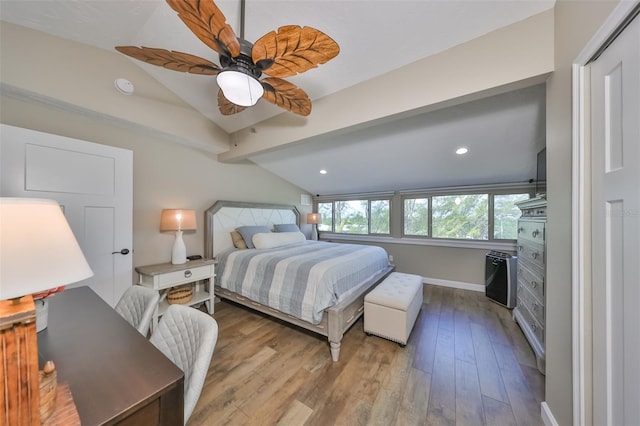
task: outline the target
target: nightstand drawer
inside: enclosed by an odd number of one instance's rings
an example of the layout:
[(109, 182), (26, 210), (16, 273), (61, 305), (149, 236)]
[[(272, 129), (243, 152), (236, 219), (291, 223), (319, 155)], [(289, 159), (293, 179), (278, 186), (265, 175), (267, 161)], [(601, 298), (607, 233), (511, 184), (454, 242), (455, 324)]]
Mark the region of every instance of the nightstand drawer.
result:
[(160, 275), (158, 278), (158, 283), (160, 288), (170, 287), (203, 279), (209, 278), (213, 273), (212, 266), (210, 265), (203, 266), (176, 271)]

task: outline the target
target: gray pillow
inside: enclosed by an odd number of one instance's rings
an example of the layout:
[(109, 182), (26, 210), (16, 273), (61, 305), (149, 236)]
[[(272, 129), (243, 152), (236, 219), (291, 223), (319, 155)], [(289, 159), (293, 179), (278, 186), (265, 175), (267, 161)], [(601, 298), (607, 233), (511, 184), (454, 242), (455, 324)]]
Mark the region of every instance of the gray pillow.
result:
[(251, 249), (255, 248), (252, 239), (253, 235), (260, 233), (267, 233), (271, 232), (269, 228), (265, 226), (241, 226), (236, 229), (242, 236), (247, 246), (247, 248)]
[(297, 224), (275, 224), (274, 226), (275, 232), (301, 232)]

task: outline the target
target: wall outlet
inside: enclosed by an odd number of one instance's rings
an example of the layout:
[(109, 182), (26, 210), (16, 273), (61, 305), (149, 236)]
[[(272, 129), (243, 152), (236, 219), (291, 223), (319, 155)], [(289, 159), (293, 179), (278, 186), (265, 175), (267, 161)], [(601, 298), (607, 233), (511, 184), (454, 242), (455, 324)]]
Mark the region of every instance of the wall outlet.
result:
[(394, 259), (395, 258), (391, 255), (389, 255), (389, 262), (393, 263)]

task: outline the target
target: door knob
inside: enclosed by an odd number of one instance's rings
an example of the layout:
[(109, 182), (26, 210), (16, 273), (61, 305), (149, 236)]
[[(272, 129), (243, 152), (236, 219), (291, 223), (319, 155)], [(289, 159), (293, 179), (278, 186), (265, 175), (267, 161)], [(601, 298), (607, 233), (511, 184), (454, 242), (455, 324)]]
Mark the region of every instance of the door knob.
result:
[(126, 248), (123, 249), (119, 251), (115, 251), (111, 253), (113, 254), (120, 254), (125, 255), (129, 254), (130, 250)]

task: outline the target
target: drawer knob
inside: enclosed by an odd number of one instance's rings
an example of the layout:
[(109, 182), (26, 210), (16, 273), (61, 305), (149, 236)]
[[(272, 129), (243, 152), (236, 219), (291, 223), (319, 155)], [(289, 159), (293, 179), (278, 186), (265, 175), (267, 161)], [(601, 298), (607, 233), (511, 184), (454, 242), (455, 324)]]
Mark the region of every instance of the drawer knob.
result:
[(524, 227), (519, 227), (518, 229), (518, 233), (523, 232), (524, 231)]
[(538, 287), (537, 286), (537, 282), (534, 280), (531, 281), (531, 286), (534, 288)]
[(533, 259), (537, 259), (539, 257), (539, 253), (537, 252), (533, 252), (532, 254), (531, 252), (531, 256)]
[(532, 232), (532, 237), (535, 238), (540, 234), (540, 231), (537, 229)]
[(185, 278), (190, 278), (192, 276), (192, 272), (190, 270), (186, 270), (184, 273)]

